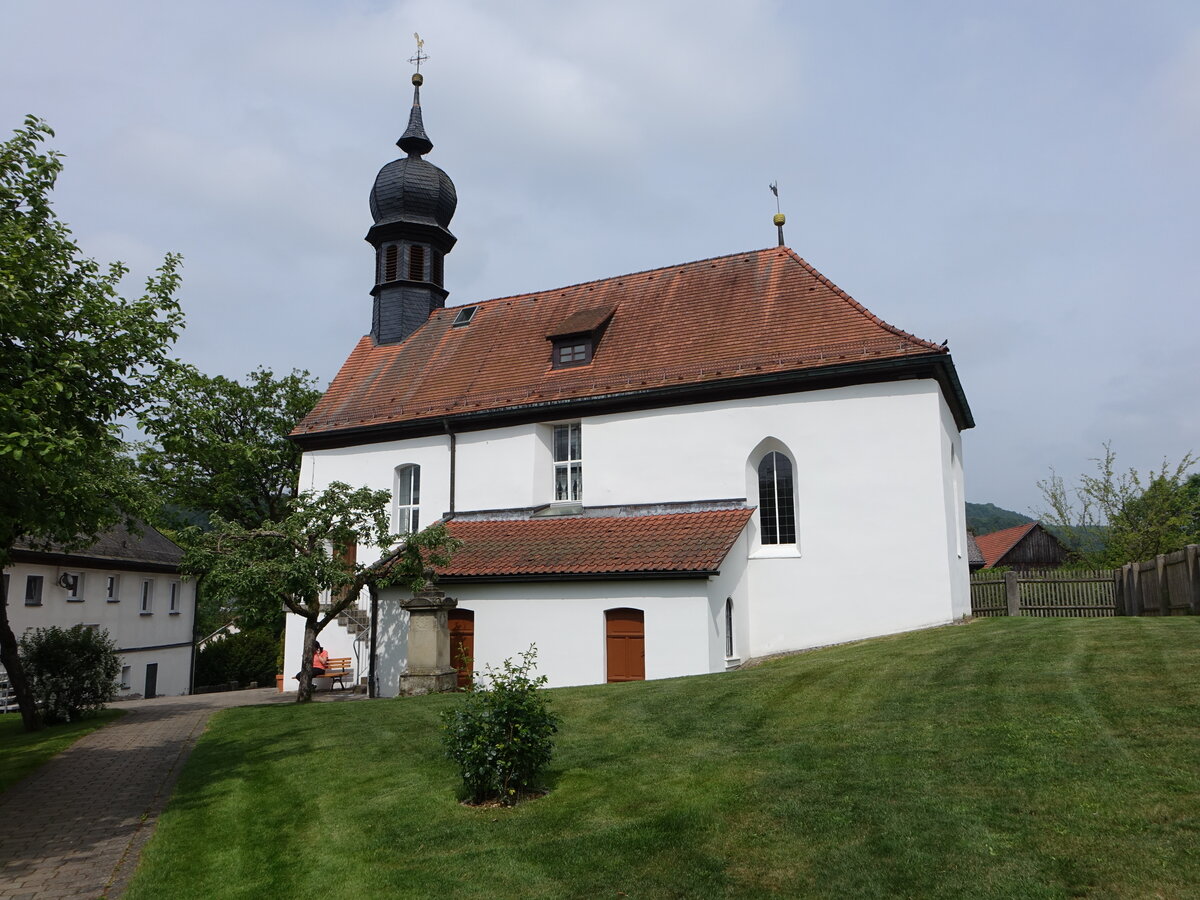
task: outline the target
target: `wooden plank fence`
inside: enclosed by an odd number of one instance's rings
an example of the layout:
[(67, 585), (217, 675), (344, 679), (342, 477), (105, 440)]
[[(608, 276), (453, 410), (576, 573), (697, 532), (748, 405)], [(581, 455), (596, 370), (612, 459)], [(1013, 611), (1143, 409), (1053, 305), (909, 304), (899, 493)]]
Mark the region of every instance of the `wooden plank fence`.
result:
[(1118, 603), (1123, 615), (1146, 616), (1200, 615), (1200, 545), (1188, 545), (1185, 549), (1166, 554), (1159, 554), (1155, 559), (1126, 565), (1117, 571)]
[(996, 573), (982, 570), (971, 574), (971, 598), (972, 614), (979, 617), (1004, 616), (1075, 617), (1200, 615), (1200, 545), (1190, 545), (1180, 551), (1159, 555), (1153, 560), (1128, 564), (1116, 570), (1051, 570)]
[(997, 573), (981, 570), (971, 575), (971, 598), (972, 614), (979, 617), (1004, 616), (1067, 617), (1101, 617), (1117, 615), (1115, 571), (1111, 570), (1038, 570)]

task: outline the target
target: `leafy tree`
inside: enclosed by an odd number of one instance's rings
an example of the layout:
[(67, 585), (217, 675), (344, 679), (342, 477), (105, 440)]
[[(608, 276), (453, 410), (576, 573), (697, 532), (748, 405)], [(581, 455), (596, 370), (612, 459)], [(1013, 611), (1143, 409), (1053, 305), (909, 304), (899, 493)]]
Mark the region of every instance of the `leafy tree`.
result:
[(557, 731), (559, 718), (549, 710), (545, 693), (540, 690), (546, 682), (546, 676), (532, 677), (536, 661), (536, 648), (532, 646), (521, 655), (521, 663), (506, 659), (498, 670), (488, 667), (485, 679), (473, 685), (459, 707), (443, 712), (443, 736), (448, 755), (457, 763), (471, 803), (481, 803), (493, 800), (506, 805), (514, 804), (536, 787), (538, 778), (550, 761), (553, 751), (553, 736)]
[(278, 640), (271, 630), (262, 628), (242, 631), (217, 638), (209, 642), (196, 653), (195, 680), (198, 685), (213, 685), (236, 681), (243, 686), (256, 681), (260, 686), (273, 685), (277, 667)]
[[(280, 604), (305, 620), (303, 664), (298, 701), (311, 700), (312, 688), (311, 660), (317, 635), (366, 589), (374, 593), (383, 588), (400, 585), (419, 591), (427, 582), (427, 566), (446, 564), (457, 543), (441, 523), (414, 534), (398, 535), (389, 533), (389, 493), (334, 482), (322, 492), (304, 492), (292, 501), (283, 517), (252, 529), (214, 516), (212, 531), (204, 533), (194, 528), (184, 559), (184, 572), (204, 576), (207, 591), (259, 620), (266, 614), (262, 607), (277, 608)], [(368, 565), (357, 562), (356, 548), (361, 545), (381, 550), (381, 559)]]
[[(1049, 479), (1037, 482), (1047, 507), (1040, 515), (1076, 556), (1093, 566), (1110, 568), (1180, 549), (1190, 543), (1200, 542), (1200, 476), (1187, 474), (1199, 460), (1189, 452), (1175, 465), (1164, 459), (1159, 468), (1142, 474), (1135, 469), (1119, 470), (1111, 444), (1105, 442), (1103, 456), (1094, 459), (1095, 474), (1083, 473), (1075, 486), (1070, 487), (1052, 470)], [(1097, 541), (1097, 535), (1104, 535), (1103, 543)]]
[[(167, 353), (183, 323), (175, 296), (180, 258), (170, 254), (146, 284), (143, 296), (129, 301), (118, 293), (127, 268), (116, 262), (104, 268), (82, 255), (67, 226), (57, 219), (49, 197), (62, 166), (60, 154), (39, 149), (52, 130), (32, 115), (10, 140), (0, 144), (0, 485), (0, 567), (10, 566), (13, 543), (22, 535), (35, 543), (86, 547), (99, 533), (140, 508), (144, 499), (116, 421), (144, 409), (154, 396), (157, 381), (170, 364)], [(38, 728), (38, 714), (5, 608), (0, 603), (0, 661), (7, 670), (27, 731)]]
[(243, 382), (221, 376), (209, 377), (190, 366), (179, 366), (165, 382), (159, 400), (143, 412), (140, 426), (152, 440), (139, 447), (138, 466), (167, 506), (167, 523), (177, 528), (187, 524), (186, 512), (203, 512), (249, 528), (281, 519), (297, 488), (301, 451), (287, 436), (321, 396), (308, 372), (296, 370), (278, 379), (270, 369), (260, 368), (250, 373)]
[(107, 631), (76, 625), (66, 629), (56, 627), (40, 628), (24, 635), (20, 643), (21, 660), (30, 681), (33, 693), (42, 708), (45, 721), (49, 724), (76, 721), (84, 712), (101, 709), (116, 696), (121, 664), (117, 648)]

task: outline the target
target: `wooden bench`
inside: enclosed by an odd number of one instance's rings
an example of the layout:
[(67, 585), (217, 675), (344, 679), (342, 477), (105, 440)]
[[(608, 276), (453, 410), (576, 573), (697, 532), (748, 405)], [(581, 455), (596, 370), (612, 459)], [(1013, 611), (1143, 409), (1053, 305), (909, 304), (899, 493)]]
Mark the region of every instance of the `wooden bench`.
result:
[(340, 684), (343, 690), (347, 687), (345, 679), (353, 676), (352, 659), (348, 657), (342, 658), (329, 657), (328, 662), (328, 667), (323, 675), (315, 675), (314, 678), (327, 678), (331, 680), (330, 690), (334, 684)]

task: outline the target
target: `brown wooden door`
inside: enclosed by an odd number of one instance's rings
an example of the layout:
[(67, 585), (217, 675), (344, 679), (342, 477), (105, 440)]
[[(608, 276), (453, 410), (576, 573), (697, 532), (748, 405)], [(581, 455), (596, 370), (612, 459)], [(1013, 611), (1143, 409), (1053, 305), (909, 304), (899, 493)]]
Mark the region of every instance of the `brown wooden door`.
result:
[(606, 611), (606, 640), (607, 682), (637, 681), (645, 679), (644, 642), (644, 616), (641, 610), (623, 608)]
[(458, 688), (465, 688), (471, 686), (474, 654), (473, 640), (474, 636), (474, 611), (459, 609), (453, 609), (448, 612), (448, 619), (451, 647), (451, 663), (458, 673)]

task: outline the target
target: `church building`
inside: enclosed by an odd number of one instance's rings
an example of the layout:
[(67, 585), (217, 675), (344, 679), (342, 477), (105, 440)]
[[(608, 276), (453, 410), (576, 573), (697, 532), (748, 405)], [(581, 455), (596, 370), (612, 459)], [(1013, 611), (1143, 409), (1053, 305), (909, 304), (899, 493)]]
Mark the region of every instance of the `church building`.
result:
[[(395, 530), (409, 532), (441, 519), (464, 545), (438, 577), (438, 587), (458, 602), (450, 617), (452, 636), (480, 670), (537, 645), (539, 670), (554, 687), (719, 672), (757, 657), (947, 623), (970, 612), (961, 435), (974, 422), (948, 350), (882, 321), (781, 242), (775, 246), (548, 290), (446, 307), (443, 270), (456, 239), (449, 229), (458, 199), (450, 177), (425, 159), (433, 146), (423, 127), (418, 73), (409, 125), (397, 144), (405, 154), (379, 171), (369, 198), (375, 259), (370, 326), (314, 410), (292, 433), (303, 451), (300, 490), (320, 490), (335, 480), (392, 492)], [(331, 654), (355, 659), (355, 680), (374, 670), (379, 696), (395, 696), (406, 663), (408, 618), (397, 590), (382, 594), (374, 636), (362, 612), (327, 628), (320, 639)], [(302, 625), (289, 616), (285, 672), (299, 668)]]

